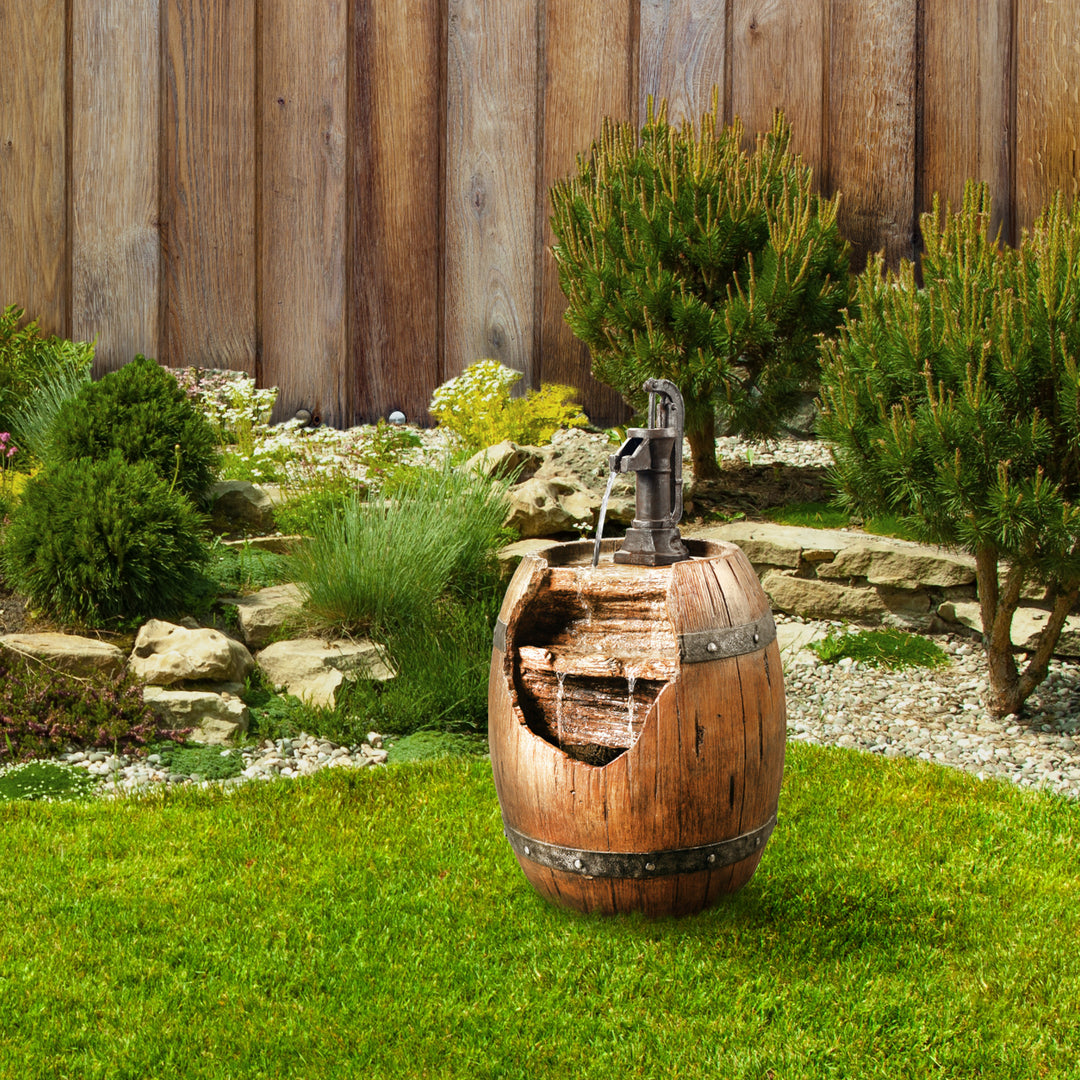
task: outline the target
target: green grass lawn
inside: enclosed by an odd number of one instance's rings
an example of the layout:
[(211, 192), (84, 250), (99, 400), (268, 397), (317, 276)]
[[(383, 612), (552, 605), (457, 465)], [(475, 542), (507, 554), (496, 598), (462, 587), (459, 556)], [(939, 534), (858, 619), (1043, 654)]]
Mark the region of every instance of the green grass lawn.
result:
[(1074, 1077), (1080, 1074), (1080, 806), (918, 763), (796, 745), (790, 747), (778, 825), (751, 885), (712, 911), (686, 921), (588, 918), (549, 907), (525, 882), (502, 835), (489, 762), (454, 758), (352, 774), (330, 770), (308, 780), (107, 803), (4, 803), (0, 813), (0, 1077), (169, 1077), (852, 1077)]

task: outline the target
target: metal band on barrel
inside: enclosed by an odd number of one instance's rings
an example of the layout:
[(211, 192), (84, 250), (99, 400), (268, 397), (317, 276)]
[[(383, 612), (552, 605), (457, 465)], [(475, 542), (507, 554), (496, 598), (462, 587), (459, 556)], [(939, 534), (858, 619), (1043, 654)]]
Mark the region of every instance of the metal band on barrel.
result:
[(743, 655), (765, 648), (776, 638), (776, 629), (773, 615), (769, 612), (755, 621), (731, 627), (718, 628), (682, 634), (678, 637), (680, 658), (683, 663), (696, 663)]
[[(771, 612), (754, 621), (733, 627), (719, 628), (683, 634), (678, 637), (680, 660), (684, 663), (696, 663), (743, 655), (765, 648), (777, 637), (775, 623)], [(506, 651), (507, 625), (499, 618), (495, 625), (493, 641), (494, 648), (502, 652)]]
[(642, 879), (716, 869), (739, 862), (763, 848), (776, 824), (775, 812), (764, 825), (750, 832), (712, 844), (688, 848), (654, 852), (612, 852), (570, 848), (537, 840), (524, 834), (504, 823), (504, 831), (514, 851), (519, 855), (540, 865), (586, 877), (603, 878)]

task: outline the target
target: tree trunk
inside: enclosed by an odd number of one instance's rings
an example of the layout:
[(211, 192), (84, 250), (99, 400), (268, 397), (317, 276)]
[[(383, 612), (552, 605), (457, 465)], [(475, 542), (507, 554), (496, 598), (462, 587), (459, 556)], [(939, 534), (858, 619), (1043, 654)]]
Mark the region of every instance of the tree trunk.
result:
[(690, 446), (695, 482), (719, 480), (721, 475), (716, 455), (715, 417), (710, 403), (707, 409), (687, 411), (685, 433)]
[(983, 629), (983, 640), (988, 662), (989, 687), (986, 704), (991, 715), (998, 719), (1020, 712), (1027, 699), (1046, 677), (1050, 660), (1067, 616), (1080, 595), (1080, 583), (1073, 583), (1056, 588), (1051, 613), (1036, 641), (1035, 648), (1022, 673), (1018, 670), (1013, 651), (1011, 637), (1012, 620), (1018, 605), (1025, 575), (1024, 570), (1015, 564), (1008, 570), (1003, 585), (998, 580), (998, 554), (993, 548), (979, 548), (976, 552), (976, 571)]

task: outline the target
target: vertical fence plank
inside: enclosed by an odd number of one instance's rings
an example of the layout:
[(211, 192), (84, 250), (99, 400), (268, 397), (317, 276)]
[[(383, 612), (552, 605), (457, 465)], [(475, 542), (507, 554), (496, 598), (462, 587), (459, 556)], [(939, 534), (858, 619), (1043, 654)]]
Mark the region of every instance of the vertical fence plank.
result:
[(350, 58), (356, 81), (350, 160), (352, 191), (350, 209), (351, 294), (354, 320), (350, 347), (354, 371), (353, 410), (368, 421), (400, 408), (410, 420), (424, 420), (432, 389), (440, 382), (441, 140), (442, 21), (440, 0), (356, 0)]
[(916, 213), (931, 209), (934, 192), (940, 195), (943, 208), (946, 202), (959, 207), (966, 179), (986, 181), (990, 186), (993, 201), (992, 234), (1001, 227), (1003, 240), (1011, 239), (1009, 161), (1009, 133), (1011, 37), (1010, 0), (942, 0), (924, 7), (922, 83), (923, 105), (922, 164)]
[(254, 375), (256, 352), (255, 297), (255, 45), (254, 0), (238, 0), (226, 5), (206, 5), (204, 0), (164, 0), (163, 19), (162, 232), (162, 360), (174, 366), (197, 365), (241, 369)]
[(618, 394), (592, 378), (588, 350), (571, 332), (563, 319), (566, 303), (558, 282), (557, 268), (549, 249), (553, 241), (548, 193), (555, 181), (574, 172), (576, 155), (586, 151), (599, 134), (604, 115), (636, 123), (635, 58), (637, 44), (630, 0), (545, 0), (543, 143), (541, 153), (542, 209), (545, 222), (541, 247), (539, 365), (542, 381), (579, 387), (579, 400), (594, 423), (605, 423), (623, 419), (628, 414)]
[(1080, 4), (1075, 0), (1017, 0), (1016, 201), (1017, 229), (1030, 226), (1055, 191), (1061, 189), (1067, 201), (1080, 196), (1080, 36), (1076, 33), (1080, 18)]
[(732, 112), (743, 120), (748, 148), (753, 146), (756, 133), (771, 129), (775, 109), (782, 109), (792, 129), (792, 147), (821, 178), (823, 130), (824, 6), (822, 0), (792, 3), (787, 0), (733, 0), (732, 37)]
[(65, 128), (65, 5), (63, 0), (26, 0), (22, 3), (0, 3), (0, 36), (6, 55), (0, 67), (0, 227), (0, 307), (17, 304), (46, 331), (63, 334), (67, 331), (66, 261)]
[(156, 0), (72, 0), (72, 102), (71, 135), (72, 291), (71, 334), (76, 339), (97, 338), (95, 369), (100, 372), (122, 366), (139, 353), (156, 356), (159, 346), (159, 296), (160, 248), (158, 227), (159, 51), (159, 10)]
[(525, 374), (530, 383), (534, 328), (536, 189), (536, 1), (525, 0), (509, 6), (496, 0), (450, 0), (447, 39), (446, 205), (446, 246), (444, 307), (445, 375), (449, 378), (480, 357), (492, 357)]
[(711, 106), (713, 86), (718, 88), (720, 116), (725, 115), (724, 93), (726, 44), (726, 0), (642, 0), (640, 22), (638, 123), (644, 123), (648, 95), (668, 100), (668, 117), (673, 124), (688, 118), (696, 123)]
[(915, 62), (916, 0), (831, 0), (828, 142), (825, 167), (826, 192), (841, 191), (840, 227), (853, 244), (853, 268), (858, 269), (868, 254), (883, 249), (890, 263), (913, 255), (915, 167)]
[(261, 222), (259, 252), (262, 383), (280, 388), (276, 414), (285, 418), (303, 406), (328, 423), (338, 423), (346, 412), (345, 355), (346, 123), (346, 0), (301, 5), (285, 0), (265, 0), (258, 36), (261, 58), (258, 117), (261, 127)]

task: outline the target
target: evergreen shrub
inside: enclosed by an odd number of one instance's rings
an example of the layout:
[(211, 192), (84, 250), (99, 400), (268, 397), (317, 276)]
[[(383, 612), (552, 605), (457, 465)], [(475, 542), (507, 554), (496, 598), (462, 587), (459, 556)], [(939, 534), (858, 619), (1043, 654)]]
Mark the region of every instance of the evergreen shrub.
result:
[(140, 355), (119, 369), (86, 386), (75, 398), (64, 404), (57, 416), (50, 462), (68, 462), (82, 457), (100, 461), (116, 450), (129, 462), (150, 462), (159, 477), (185, 495), (201, 498), (213, 482), (219, 459), (216, 436), (212, 426), (181, 389), (172, 375), (155, 361)]
[(552, 189), (554, 248), (560, 283), (568, 301), (565, 320), (591, 351), (593, 375), (616, 389), (640, 414), (646, 400), (641, 385), (650, 377), (668, 378), (681, 389), (686, 409), (686, 431), (698, 480), (719, 475), (715, 449), (716, 412), (730, 433), (767, 438), (817, 382), (817, 335), (833, 333), (848, 299), (849, 251), (836, 226), (837, 199), (825, 200), (813, 192), (810, 169), (790, 152), (791, 130), (778, 112), (771, 130), (758, 135), (753, 152), (744, 152), (742, 125), (718, 126), (716, 94), (711, 112), (703, 115), (698, 133), (688, 119), (679, 128), (668, 123), (665, 101), (654, 111), (651, 100), (640, 138), (631, 126), (607, 119), (589, 154), (578, 157), (577, 175), (557, 182)]
[(148, 460), (129, 464), (117, 449), (101, 460), (81, 458), (47, 468), (27, 482), (5, 532), (2, 553), (5, 578), (36, 607), (65, 621), (92, 627), (150, 615), (175, 615), (191, 601), (200, 583), (210, 550), (204, 538), (205, 521), (189, 500), (160, 477)]
[[(987, 236), (992, 204), (987, 186), (968, 183), (960, 210), (942, 213), (937, 200), (921, 220), (924, 248), (921, 287), (912, 264), (904, 260), (896, 272), (886, 271), (881, 256), (871, 260), (858, 282), (858, 315), (848, 314), (837, 340), (825, 343), (822, 366), (820, 433), (833, 443), (836, 479), (847, 507), (860, 513), (898, 513), (920, 539), (973, 553), (989, 674), (989, 709), (1000, 717), (1017, 711), (1045, 675), (1065, 618), (1080, 595), (1080, 202), (1068, 209), (1058, 193), (1014, 250)], [(1043, 586), (1053, 606), (1024, 670), (1019, 671), (1010, 640), (1011, 622), (1027, 584)]]

